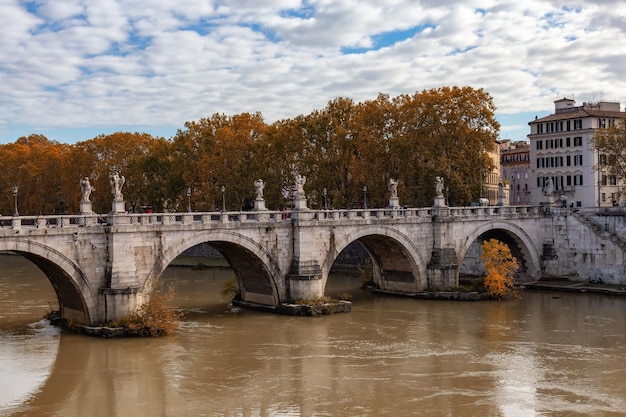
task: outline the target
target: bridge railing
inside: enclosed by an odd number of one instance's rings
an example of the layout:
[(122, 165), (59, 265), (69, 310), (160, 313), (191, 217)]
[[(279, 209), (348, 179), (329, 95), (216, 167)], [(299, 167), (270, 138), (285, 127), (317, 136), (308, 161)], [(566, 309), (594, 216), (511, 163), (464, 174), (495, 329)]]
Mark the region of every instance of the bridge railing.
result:
[(453, 207), (449, 208), (449, 215), (455, 217), (482, 216), (504, 215), (508, 214), (515, 215), (536, 215), (541, 213), (541, 206), (467, 206), (465, 207)]
[(23, 228), (27, 229), (54, 228), (83, 227), (93, 226), (106, 223), (106, 216), (92, 215), (52, 215), (50, 216), (0, 216), (0, 228), (5, 229), (19, 229)]
[[(277, 211), (266, 210), (260, 211), (199, 212), (183, 213), (117, 213), (113, 214), (25, 216), (0, 216), (0, 229), (7, 229), (32, 228), (30, 229), (86, 227), (119, 224), (144, 225), (177, 225), (240, 223), (279, 222), (291, 221), (294, 211)], [(387, 219), (420, 219), (424, 221), (432, 216), (433, 208), (419, 208), (397, 207), (399, 208), (311, 210), (303, 211), (307, 215), (299, 217), (325, 222), (329, 221)], [(541, 206), (471, 206), (469, 207), (449, 207), (439, 208), (448, 210), (448, 215), (452, 217), (485, 216), (508, 214), (525, 215), (541, 213)]]
[(137, 224), (146, 225), (150, 224), (173, 225), (178, 224), (182, 225), (197, 224), (212, 224), (232, 222), (237, 222), (242, 223), (251, 222), (272, 221), (276, 222), (289, 220), (291, 217), (291, 212), (277, 211), (268, 211), (242, 211), (220, 212), (203, 212), (181, 213), (151, 213), (131, 214), (127, 215), (129, 219), (129, 224)]
[(344, 209), (322, 210), (317, 210), (314, 217), (319, 220), (361, 219), (405, 218), (423, 218), (431, 216), (431, 209), (427, 208), (414, 208), (398, 207), (396, 208), (368, 209)]

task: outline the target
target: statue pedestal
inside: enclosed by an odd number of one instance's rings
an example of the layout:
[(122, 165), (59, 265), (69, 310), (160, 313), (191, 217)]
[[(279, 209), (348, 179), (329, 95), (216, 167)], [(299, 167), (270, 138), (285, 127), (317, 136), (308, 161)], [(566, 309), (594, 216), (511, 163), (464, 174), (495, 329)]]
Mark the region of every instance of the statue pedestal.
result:
[(80, 213), (83, 214), (93, 214), (92, 206), (92, 202), (90, 201), (81, 201), (80, 204)]
[(553, 205), (555, 203), (555, 199), (554, 195), (546, 195), (544, 200), (546, 204), (551, 205)]
[(389, 207), (392, 208), (396, 208), (400, 206), (399, 203), (399, 198), (397, 197), (393, 197), (389, 199)]
[(254, 210), (257, 211), (264, 211), (268, 209), (265, 206), (265, 200), (263, 199), (255, 199), (254, 204)]
[(441, 197), (436, 197), (434, 200), (434, 207), (446, 207), (445, 198)]
[(297, 197), (294, 202), (295, 206), (294, 209), (297, 210), (304, 210), (308, 209), (307, 205), (307, 201), (306, 198)]
[(498, 201), (497, 204), (498, 206), (502, 206), (506, 205), (506, 198), (504, 197), (498, 197)]
[(114, 200), (112, 204), (112, 213), (124, 213), (126, 212), (125, 207), (125, 202), (122, 200)]

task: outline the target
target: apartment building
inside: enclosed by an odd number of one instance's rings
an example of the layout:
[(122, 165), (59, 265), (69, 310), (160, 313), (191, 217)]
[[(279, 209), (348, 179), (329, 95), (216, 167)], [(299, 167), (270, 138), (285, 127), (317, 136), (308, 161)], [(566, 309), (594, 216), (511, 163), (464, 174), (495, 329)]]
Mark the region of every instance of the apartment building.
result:
[(530, 146), (528, 142), (524, 141), (513, 141), (506, 139), (500, 142), (501, 153), (500, 162), (501, 177), (504, 182), (509, 184), (509, 205), (527, 205), (531, 204), (530, 193), (531, 186), (530, 171)]
[(552, 114), (529, 122), (530, 130), (528, 137), (530, 141), (530, 199), (532, 204), (538, 204), (546, 201), (546, 186), (550, 181), (554, 191), (555, 200), (566, 199), (567, 203), (576, 207), (609, 206), (617, 204), (617, 194), (616, 179), (603, 173), (598, 164), (599, 158), (606, 157), (597, 154), (591, 140), (597, 130), (611, 125), (626, 116), (626, 112), (620, 111), (620, 103), (604, 101), (593, 103), (584, 103), (578, 107), (573, 99), (564, 98), (554, 102), (556, 111)]

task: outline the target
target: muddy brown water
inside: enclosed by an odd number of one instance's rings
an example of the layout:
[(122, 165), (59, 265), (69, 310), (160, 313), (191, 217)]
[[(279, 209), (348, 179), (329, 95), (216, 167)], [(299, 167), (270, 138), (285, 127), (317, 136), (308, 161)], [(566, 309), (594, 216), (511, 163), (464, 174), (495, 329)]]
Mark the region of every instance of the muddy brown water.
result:
[(162, 338), (103, 339), (63, 333), (40, 319), (56, 303), (53, 289), (42, 273), (20, 256), (0, 256), (0, 416), (265, 416), (626, 416), (626, 299), (598, 295), (525, 292), (521, 300), (468, 302), (430, 301), (370, 295), (358, 289), (358, 279), (334, 273), (329, 280), (328, 295), (345, 292), (353, 294), (353, 312), (316, 318), (283, 316), (250, 311), (231, 312), (219, 294), (224, 281), (232, 276), (231, 270), (168, 268), (162, 280), (163, 285), (173, 282), (178, 293), (175, 302), (187, 314), (176, 335)]

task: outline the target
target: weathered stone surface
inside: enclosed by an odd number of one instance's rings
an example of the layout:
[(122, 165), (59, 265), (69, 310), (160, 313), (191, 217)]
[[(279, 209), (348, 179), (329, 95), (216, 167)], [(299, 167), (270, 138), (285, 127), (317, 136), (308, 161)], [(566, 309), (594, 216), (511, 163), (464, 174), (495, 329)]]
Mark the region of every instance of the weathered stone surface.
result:
[(443, 207), (418, 209), (312, 210), (205, 213), (171, 213), (14, 217), (0, 217), (0, 251), (13, 251), (24, 255), (44, 272), (57, 292), (62, 317), (78, 323), (93, 326), (123, 317), (148, 298), (164, 270), (177, 256), (198, 244), (209, 244), (225, 257), (235, 273), (244, 302), (275, 308), (291, 299), (311, 299), (323, 296), (330, 270), (341, 252), (355, 242), (359, 242), (370, 257), (375, 285), (383, 292), (413, 294), (456, 287), (460, 269), (467, 254), (477, 260), (476, 243), (491, 237), (506, 241), (522, 262), (525, 275), (530, 279), (539, 279), (542, 274), (554, 276), (570, 275), (584, 282), (596, 276), (611, 284), (626, 283), (625, 238), (626, 224), (623, 211), (603, 212), (552, 208), (549, 212), (537, 207)]

